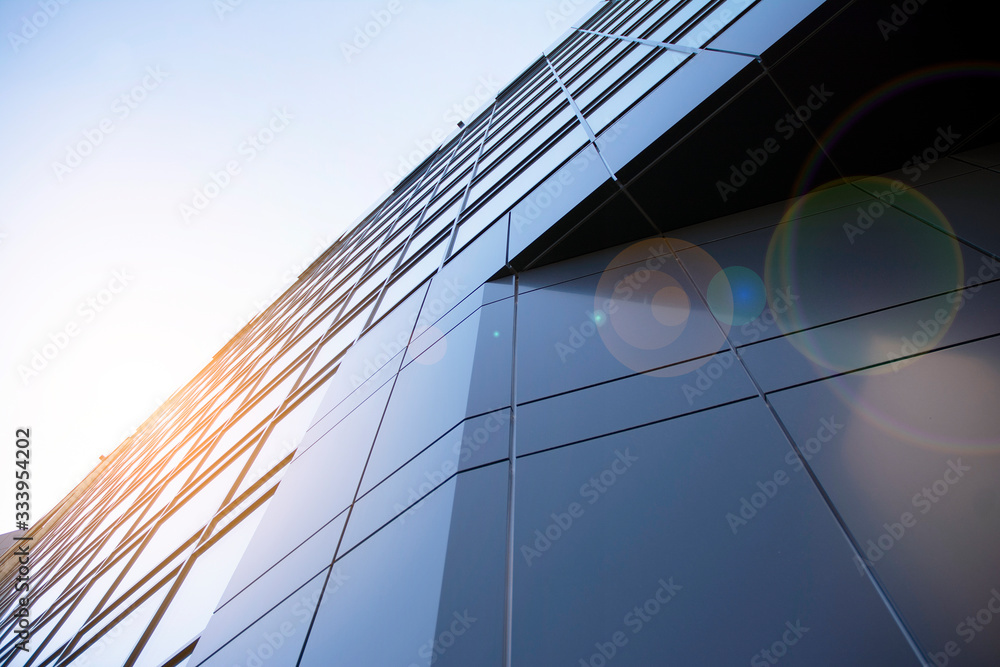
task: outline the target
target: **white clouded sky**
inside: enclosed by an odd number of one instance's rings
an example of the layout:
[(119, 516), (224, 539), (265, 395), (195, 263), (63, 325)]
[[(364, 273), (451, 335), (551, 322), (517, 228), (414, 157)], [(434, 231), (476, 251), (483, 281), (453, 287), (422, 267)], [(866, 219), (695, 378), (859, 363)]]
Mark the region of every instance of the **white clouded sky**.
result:
[[(363, 0), (347, 2), (308, 0), (177, 0), (167, 3), (4, 0), (0, 5), (0, 202), (0, 304), (5, 320), (0, 332), (1, 463), (0, 474), (0, 531), (14, 528), (14, 429), (32, 427), (32, 521), (38, 520), (168, 396), (195, 375), (248, 318), (285, 290), (304, 268), (387, 189), (387, 177), (454, 128), (458, 117), (491, 87), (507, 83), (594, 5), (598, 0)], [(356, 36), (370, 22), (368, 44)], [(211, 188), (213, 172), (225, 187)], [(235, 162), (232, 176), (217, 176)], [(216, 196), (196, 202), (196, 192)]]

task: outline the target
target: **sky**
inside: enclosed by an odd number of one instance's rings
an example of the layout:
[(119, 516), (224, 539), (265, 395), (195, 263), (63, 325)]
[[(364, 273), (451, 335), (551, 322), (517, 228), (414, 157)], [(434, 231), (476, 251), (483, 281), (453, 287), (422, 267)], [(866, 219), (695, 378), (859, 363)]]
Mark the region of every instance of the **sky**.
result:
[(0, 532), (15, 529), (14, 475), (17, 429), (30, 428), (30, 522), (38, 521), (173, 392), (188, 382), (250, 318), (284, 292), (307, 266), (414, 165), (597, 4), (598, 0), (330, 0), (178, 0), (168, 3), (66, 0), (4, 0), (0, 5), (0, 202), (0, 309), (6, 315), (0, 331), (0, 457)]

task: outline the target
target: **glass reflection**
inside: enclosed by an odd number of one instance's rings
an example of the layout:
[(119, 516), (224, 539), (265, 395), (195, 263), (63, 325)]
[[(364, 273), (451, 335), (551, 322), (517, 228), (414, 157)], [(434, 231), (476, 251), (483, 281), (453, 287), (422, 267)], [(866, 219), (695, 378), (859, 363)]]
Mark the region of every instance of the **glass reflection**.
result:
[(325, 592), (301, 666), (414, 665), (502, 665), (502, 654), (508, 466), (503, 463), (462, 473), (430, 494), (421, 509), (402, 521), (402, 516), (334, 564), (343, 582), (333, 593)]

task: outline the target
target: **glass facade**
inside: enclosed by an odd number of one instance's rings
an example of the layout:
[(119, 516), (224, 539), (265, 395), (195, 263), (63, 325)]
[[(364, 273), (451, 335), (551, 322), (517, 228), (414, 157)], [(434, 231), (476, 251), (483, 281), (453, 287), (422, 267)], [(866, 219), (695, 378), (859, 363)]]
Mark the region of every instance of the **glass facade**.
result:
[(0, 664), (141, 666), (384, 665), (993, 665), (1000, 655), (1000, 374), (1000, 133), (993, 120), (1000, 79), (993, 39), (965, 25), (968, 15), (944, 4), (759, 0), (620, 0), (600, 3), (390, 192), (107, 458), (79, 488), (33, 528), (31, 650), (18, 650), (16, 571), (5, 560)]

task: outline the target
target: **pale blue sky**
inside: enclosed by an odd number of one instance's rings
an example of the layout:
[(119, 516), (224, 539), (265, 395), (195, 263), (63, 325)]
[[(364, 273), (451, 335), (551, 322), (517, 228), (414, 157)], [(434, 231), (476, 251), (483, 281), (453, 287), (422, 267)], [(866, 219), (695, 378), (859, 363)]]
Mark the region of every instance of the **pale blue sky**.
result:
[[(0, 202), (0, 304), (5, 315), (0, 344), (4, 353), (0, 388), (8, 470), (13, 468), (14, 428), (32, 427), (33, 522), (43, 515), (174, 390), (191, 378), (255, 311), (278, 295), (326, 247), (387, 189), (388, 178), (406, 158), (454, 128), (457, 116), (510, 80), (595, 4), (597, 0), (420, 0), (328, 2), (297, 0), (181, 0), (161, 3), (7, 0), (0, 4), (0, 91)], [(192, 215), (196, 197), (231, 162), (235, 172), (202, 211)], [(0, 511), (0, 531), (13, 527), (12, 474), (0, 476), (0, 498), (11, 498), (9, 512)], [(376, 19), (368, 45), (344, 55), (359, 29)], [(48, 345), (49, 358), (32, 369), (30, 361)], [(251, 134), (263, 137), (256, 147), (246, 140)]]

